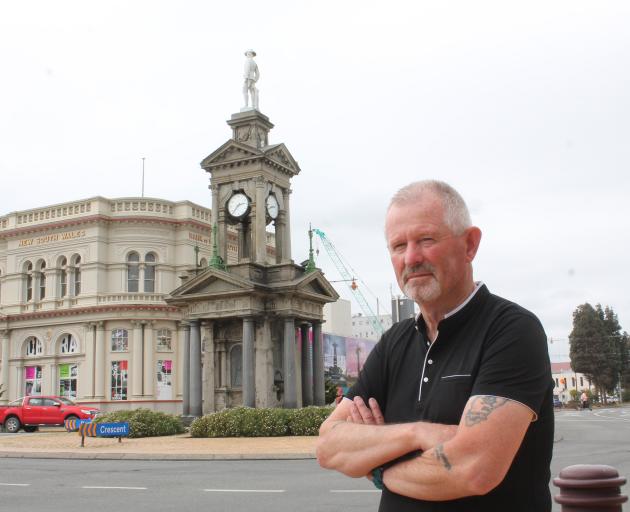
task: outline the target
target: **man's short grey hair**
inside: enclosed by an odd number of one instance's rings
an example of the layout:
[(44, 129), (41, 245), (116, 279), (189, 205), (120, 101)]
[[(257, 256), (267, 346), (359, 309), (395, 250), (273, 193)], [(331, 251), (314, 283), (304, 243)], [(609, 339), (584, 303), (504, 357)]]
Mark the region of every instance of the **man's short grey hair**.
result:
[(444, 182), (436, 180), (424, 180), (412, 183), (400, 189), (392, 198), (388, 207), (388, 211), (393, 206), (402, 206), (421, 202), (426, 193), (430, 193), (440, 199), (442, 203), (444, 211), (444, 222), (454, 234), (460, 234), (472, 225), (471, 219), (467, 205), (459, 193), (451, 186)]

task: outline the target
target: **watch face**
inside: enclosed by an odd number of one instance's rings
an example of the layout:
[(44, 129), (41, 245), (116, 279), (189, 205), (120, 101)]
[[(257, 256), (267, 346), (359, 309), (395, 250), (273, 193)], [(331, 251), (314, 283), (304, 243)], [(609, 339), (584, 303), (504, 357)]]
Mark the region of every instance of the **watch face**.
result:
[(274, 219), (277, 217), (279, 210), (279, 206), (276, 198), (275, 195), (271, 194), (267, 197), (266, 204), (267, 212), (272, 219)]
[(249, 199), (245, 194), (241, 193), (235, 193), (228, 201), (227, 206), (228, 212), (234, 217), (239, 218), (244, 216), (248, 212), (249, 206)]

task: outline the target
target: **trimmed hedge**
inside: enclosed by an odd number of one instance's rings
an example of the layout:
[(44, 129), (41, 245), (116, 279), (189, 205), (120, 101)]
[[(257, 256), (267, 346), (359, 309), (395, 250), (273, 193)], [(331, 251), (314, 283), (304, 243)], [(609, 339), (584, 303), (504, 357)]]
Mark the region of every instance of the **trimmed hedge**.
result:
[(129, 437), (134, 438), (164, 436), (183, 433), (185, 430), (181, 420), (178, 416), (172, 415), (157, 411), (153, 411), (148, 409), (141, 408), (133, 410), (124, 410), (108, 413), (97, 417), (95, 421), (98, 423), (109, 422), (128, 422), (130, 433)]
[(290, 436), (313, 436), (318, 434), (319, 427), (332, 411), (334, 407), (320, 407), (311, 406), (299, 409), (263, 408), (259, 409), (242, 407), (228, 409), (195, 419), (191, 425), (190, 430), (192, 437), (267, 437)]

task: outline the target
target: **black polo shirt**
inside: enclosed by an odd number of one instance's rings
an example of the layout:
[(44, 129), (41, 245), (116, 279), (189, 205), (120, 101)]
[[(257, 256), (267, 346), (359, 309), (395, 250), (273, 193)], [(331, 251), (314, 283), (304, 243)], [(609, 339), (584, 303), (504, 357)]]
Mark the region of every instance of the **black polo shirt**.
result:
[(528, 429), (522, 444), (503, 482), (486, 495), (441, 502), (415, 500), (383, 490), (379, 512), (423, 511), (546, 512), (552, 510), (549, 486), (554, 424), (552, 394), (553, 388), (546, 336), (540, 322), (532, 313), (513, 303), (494, 295), (483, 285), (464, 307), (439, 323), (437, 338), (432, 344), (428, 342), (425, 325), (421, 315), (417, 322), (411, 319), (400, 322), (387, 331), (369, 355), (356, 383), (348, 392), (347, 397), (361, 396), (365, 400), (372, 397), (378, 401), (387, 423), (422, 421), (458, 425), (468, 399), (475, 395), (490, 395), (503, 397), (520, 402), (530, 408), (537, 416)]

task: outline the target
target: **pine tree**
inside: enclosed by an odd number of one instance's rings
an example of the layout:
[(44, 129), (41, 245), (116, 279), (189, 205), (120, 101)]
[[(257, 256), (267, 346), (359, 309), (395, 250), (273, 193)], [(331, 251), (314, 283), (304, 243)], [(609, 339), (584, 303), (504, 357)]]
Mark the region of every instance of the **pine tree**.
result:
[(609, 333), (616, 329), (621, 330), (615, 315), (609, 307), (606, 313), (598, 303), (594, 309), (590, 304), (586, 303), (577, 307), (573, 314), (573, 329), (569, 336), (571, 365), (574, 371), (584, 373), (597, 389), (599, 394), (603, 396), (605, 401), (606, 391), (612, 391), (617, 383), (619, 367), (619, 354), (617, 348), (613, 343), (615, 338)]

